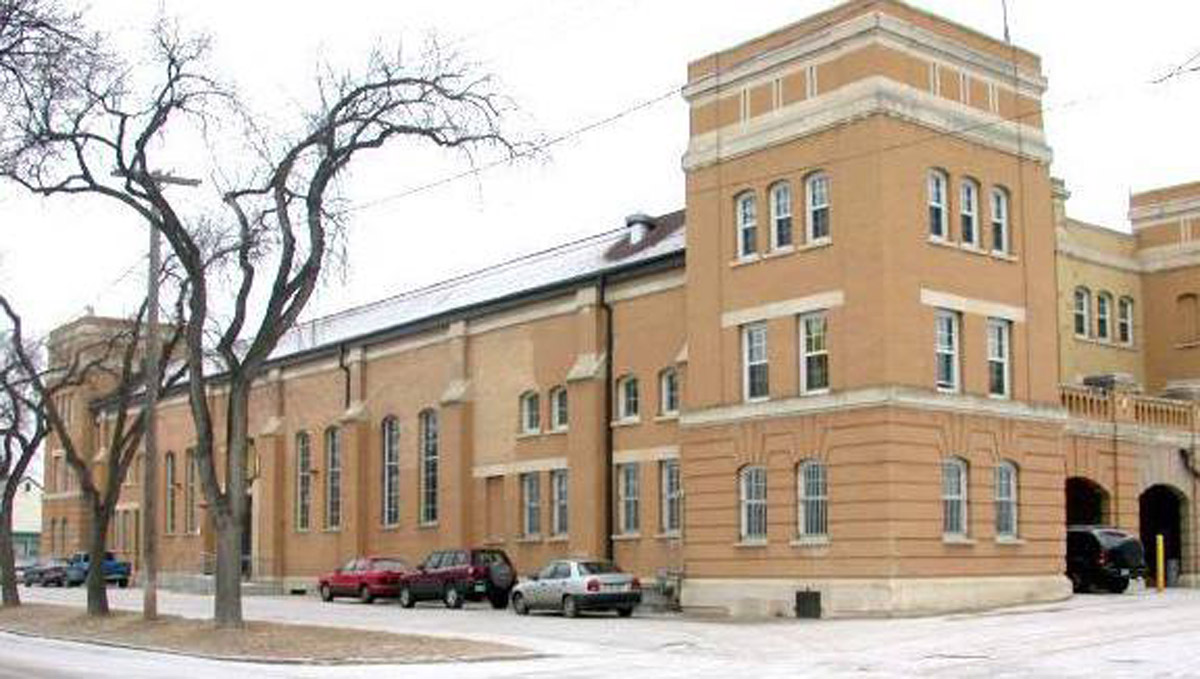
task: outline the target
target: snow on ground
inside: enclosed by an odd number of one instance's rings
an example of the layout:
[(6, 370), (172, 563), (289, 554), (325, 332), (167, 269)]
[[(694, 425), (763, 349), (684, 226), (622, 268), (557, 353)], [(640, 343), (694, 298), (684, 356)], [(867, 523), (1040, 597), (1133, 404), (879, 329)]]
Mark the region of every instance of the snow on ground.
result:
[[(244, 600), (247, 618), (453, 636), (510, 643), (544, 653), (546, 657), (529, 660), (403, 667), (405, 679), (506, 677), (571, 679), (590, 677), (652, 678), (739, 677), (750, 679), (803, 676), (908, 677), (1200, 677), (1200, 591), (1172, 590), (1164, 594), (1136, 590), (1124, 595), (1080, 595), (1062, 603), (920, 619), (734, 622), (645, 615), (626, 620), (601, 615), (575, 620), (547, 615), (523, 617), (477, 605), (455, 612), (430, 603), (407, 611), (390, 602), (366, 606), (348, 601), (325, 605), (313, 598), (255, 597)], [(254, 675), (257, 679), (281, 677), (396, 677), (396, 666), (320, 667), (236, 664), (0, 635), (0, 677), (143, 677), (186, 676), (199, 679)], [(161, 611), (191, 617), (208, 617), (211, 607), (209, 598), (161, 592)], [(27, 601), (83, 605), (83, 590), (21, 590)], [(138, 609), (141, 599), (139, 590), (110, 590), (115, 607)]]

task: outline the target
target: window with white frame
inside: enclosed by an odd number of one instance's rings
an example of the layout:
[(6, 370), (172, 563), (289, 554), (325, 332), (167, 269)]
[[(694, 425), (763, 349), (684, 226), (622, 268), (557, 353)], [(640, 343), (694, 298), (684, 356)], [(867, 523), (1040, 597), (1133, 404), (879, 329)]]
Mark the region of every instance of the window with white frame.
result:
[[(312, 485), (312, 463), (310, 438), (307, 432), (299, 432), (296, 436), (295, 444), (296, 450), (296, 489), (295, 512), (295, 527), (297, 531), (308, 531), (311, 523)], [(190, 531), (191, 518), (185, 522), (185, 531)], [(191, 512), (186, 506), (188, 503), (185, 497), (185, 518)], [(187, 484), (192, 484), (190, 468), (188, 472), (189, 479)], [(188, 454), (189, 468), (191, 467), (191, 453)]]
[(771, 213), (771, 248), (776, 249), (790, 247), (793, 243), (793, 228), (792, 191), (790, 183), (783, 181), (773, 184), (769, 190)]
[(330, 530), (340, 528), (342, 501), (341, 495), (342, 461), (340, 432), (337, 428), (331, 427), (325, 433), (325, 520), (325, 529)]
[(962, 243), (972, 247), (978, 247), (978, 208), (979, 188), (977, 183), (970, 179), (964, 179), (961, 185), (960, 200), (960, 227)]
[(820, 462), (813, 459), (800, 463), (797, 469), (797, 488), (798, 502), (797, 533), (802, 538), (819, 538), (828, 536), (828, 492), (826, 466)]
[(739, 258), (748, 258), (757, 255), (757, 211), (755, 195), (751, 192), (746, 192), (738, 196), (735, 201), (736, 209), (737, 239), (737, 250)]
[(527, 391), (520, 396), (520, 404), (521, 432), (525, 434), (535, 434), (540, 432), (540, 398), (538, 393), (533, 391)]
[(943, 516), (943, 534), (950, 536), (965, 537), (967, 533), (967, 466), (965, 461), (959, 458), (948, 458), (942, 461), (942, 494)]
[(550, 472), (551, 498), (552, 507), (551, 522), (551, 534), (556, 536), (567, 535), (569, 528), (569, 478), (567, 469), (555, 469)]
[(400, 463), (399, 442), (400, 430), (397, 418), (389, 416), (383, 420), (381, 427), (382, 459), (382, 466), (383, 472), (381, 494), (382, 501), (381, 518), (383, 526), (394, 526), (399, 523), (400, 513)]
[(1091, 316), (1091, 293), (1086, 287), (1078, 287), (1074, 289), (1073, 298), (1073, 320), (1074, 334), (1079, 337), (1088, 337), (1090, 334)]
[(948, 212), (947, 189), (948, 179), (946, 173), (940, 170), (930, 170), (928, 178), (928, 208), (929, 234), (931, 238), (942, 240), (946, 239), (948, 230), (947, 218)]
[(991, 248), (994, 253), (1010, 253), (1009, 212), (1009, 194), (1005, 189), (997, 187), (992, 189), (991, 196), (991, 227), (992, 237)]
[(1133, 344), (1133, 321), (1134, 303), (1132, 299), (1128, 297), (1122, 297), (1118, 303), (1118, 315), (1117, 338), (1120, 343), (1127, 345)]
[(638, 533), (640, 529), (639, 480), (639, 467), (637, 463), (624, 463), (617, 466), (619, 527), (620, 533), (628, 535)]
[(665, 415), (676, 415), (679, 411), (679, 393), (678, 376), (675, 368), (667, 368), (660, 372), (659, 378), (660, 414)]
[(1002, 461), (997, 466), (995, 472), (995, 506), (996, 536), (1004, 538), (1016, 538), (1018, 533), (1018, 478), (1016, 465), (1008, 461)]
[(521, 474), (520, 478), (521, 484), (522, 510), (522, 531), (524, 536), (529, 537), (541, 535), (540, 494), (540, 474), (535, 472)]
[(421, 524), (430, 524), (438, 522), (439, 462), (439, 440), (438, 417), (436, 411), (428, 409), (421, 412), (419, 416), (419, 423), (421, 479), (420, 508), (419, 515)]
[(563, 431), (568, 428), (569, 420), (568, 393), (566, 387), (562, 386), (558, 386), (550, 390), (549, 394), (550, 408), (551, 428), (555, 431)]
[(765, 399), (769, 397), (769, 370), (767, 348), (767, 325), (764, 321), (747, 325), (742, 327), (743, 381), (743, 391), (744, 399), (748, 401)]
[(739, 472), (740, 537), (743, 542), (761, 542), (767, 540), (767, 508), (766, 485), (766, 468), (761, 466), (746, 466)]
[(661, 485), (660, 506), (661, 529), (664, 534), (674, 534), (679, 532), (681, 527), (682, 493), (679, 460), (674, 458), (660, 461), (660, 473)]
[(1096, 302), (1097, 302), (1096, 309), (1097, 323), (1096, 328), (1097, 338), (1103, 340), (1109, 340), (1111, 337), (1111, 325), (1112, 296), (1106, 292), (1102, 292), (1097, 295)]
[(800, 363), (801, 371), (801, 393), (820, 393), (829, 390), (829, 355), (827, 339), (827, 319), (824, 312), (817, 312), (800, 316), (800, 343), (802, 354)]
[(640, 409), (639, 386), (637, 378), (632, 376), (627, 376), (618, 381), (617, 388), (617, 411), (618, 420), (636, 420), (639, 416)]
[(817, 172), (809, 175), (805, 182), (806, 188), (807, 213), (806, 236), (808, 243), (821, 243), (829, 240), (831, 236), (830, 197), (830, 181), (828, 175), (823, 172)]
[(997, 397), (1011, 397), (1011, 322), (1005, 319), (989, 318), (987, 324), (988, 377), (989, 381), (989, 395)]
[(950, 392), (955, 392), (959, 390), (959, 378), (960, 374), (959, 351), (960, 317), (957, 312), (943, 309), (938, 309), (935, 314), (935, 338), (936, 386), (939, 391)]

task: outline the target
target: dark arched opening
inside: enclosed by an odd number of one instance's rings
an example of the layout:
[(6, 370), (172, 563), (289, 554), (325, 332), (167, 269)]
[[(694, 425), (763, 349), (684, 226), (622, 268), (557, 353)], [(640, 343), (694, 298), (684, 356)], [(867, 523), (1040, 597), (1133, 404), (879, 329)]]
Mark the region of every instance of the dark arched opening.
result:
[(1068, 525), (1108, 525), (1110, 520), (1108, 493), (1098, 484), (1088, 479), (1081, 477), (1071, 477), (1066, 480), (1066, 521)]
[(1183, 551), (1182, 542), (1183, 496), (1178, 490), (1166, 485), (1155, 485), (1144, 491), (1139, 498), (1140, 520), (1140, 536), (1145, 549), (1149, 578), (1154, 579), (1157, 567), (1156, 552), (1156, 540), (1158, 535), (1163, 535), (1167, 580), (1167, 584), (1172, 585), (1177, 584), (1182, 568)]

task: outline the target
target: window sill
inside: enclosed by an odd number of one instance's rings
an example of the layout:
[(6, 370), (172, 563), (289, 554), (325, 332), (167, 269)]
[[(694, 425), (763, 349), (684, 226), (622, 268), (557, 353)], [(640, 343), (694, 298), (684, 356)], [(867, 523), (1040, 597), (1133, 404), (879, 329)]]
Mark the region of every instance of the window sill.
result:
[(987, 252), (976, 244), (967, 242), (961, 242), (958, 246), (960, 250), (969, 254), (980, 256), (987, 256)]
[(418, 530), (436, 530), (439, 526), (438, 522), (434, 521), (435, 522), (422, 522), (417, 525)]
[(624, 541), (631, 541), (640, 540), (642, 536), (640, 533), (629, 533), (617, 534), (610, 536), (610, 539), (617, 542)]
[(654, 418), (654, 422), (668, 422), (677, 421), (679, 418), (679, 412), (672, 412), (659, 415)]
[(809, 241), (799, 247), (797, 251), (800, 252), (804, 252), (816, 250), (832, 246), (832, 240), (830, 236)]
[(1019, 262), (1019, 258), (1017, 256), (1004, 252), (992, 250), (989, 255), (994, 259), (1011, 263), (1015, 263)]
[(789, 543), (791, 547), (800, 548), (821, 548), (828, 547), (831, 543), (829, 536), (814, 536), (810, 537), (799, 537), (795, 538)]
[(738, 258), (729, 262), (730, 268), (736, 268), (747, 265), (757, 263), (763, 259), (757, 254)]
[(764, 397), (744, 398), (744, 403), (750, 404), (763, 403), (770, 401), (770, 396), (762, 396)]
[(517, 544), (538, 544), (544, 542), (543, 537), (539, 534), (534, 535), (526, 535), (519, 537), (516, 541)]
[(400, 530), (400, 524), (392, 524), (382, 525), (381, 530), (385, 532), (395, 532)]
[(818, 389), (804, 390), (800, 391), (800, 396), (804, 397), (808, 397), (821, 396), (829, 395), (831, 389), (827, 388)]
[(940, 394), (952, 395), (956, 395), (960, 394), (960, 390), (956, 387), (951, 388), (943, 387), (937, 386), (939, 387), (935, 387), (936, 392)]
[(616, 428), (627, 427), (639, 425), (641, 421), (640, 417), (635, 417), (631, 418), (628, 418), (616, 420), (610, 422), (610, 428)]
[(559, 428), (554, 428), (546, 432), (546, 435), (552, 435), (550, 436), (561, 435), (566, 435), (569, 430), (567, 427), (557, 427)]
[(768, 541), (765, 539), (759, 539), (757, 540), (744, 540), (733, 543), (733, 547), (740, 549), (764, 549), (768, 547)]
[(516, 437), (517, 441), (539, 438), (543, 433), (539, 430), (537, 431), (527, 431), (519, 432)]
[(954, 249), (959, 249), (959, 246), (948, 238), (929, 235), (927, 237), (927, 242), (932, 245)]
[[(1136, 352), (1140, 349), (1134, 344), (1120, 343), (1122, 342), (1075, 334), (1073, 336), (1076, 341), (1116, 350), (1132, 352)], [(1188, 346), (1200, 346), (1200, 342), (1181, 345), (1176, 345), (1176, 348), (1185, 348)]]
[(1002, 537), (995, 537), (995, 542), (997, 545), (1014, 546), (1018, 546), (1026, 544), (1025, 540), (1018, 537)]
[(327, 534), (337, 534), (341, 532), (341, 527), (335, 528), (325, 528), (321, 530), (322, 533)]
[(507, 542), (504, 538), (500, 537), (491, 537), (483, 540), (483, 546), (502, 546), (507, 544)]
[(569, 541), (569, 534), (556, 534), (558, 535), (553, 535), (547, 538), (544, 542), (553, 544), (558, 543), (565, 543)]
[(1011, 394), (992, 394), (990, 393), (987, 395), (989, 399), (999, 401), (1007, 401), (1012, 400)]
[(666, 531), (655, 535), (655, 538), (659, 540), (677, 540), (682, 538), (682, 533), (679, 531)]
[(793, 254), (797, 251), (795, 245), (786, 245), (788, 246), (777, 247), (773, 248), (764, 255), (761, 259), (769, 259), (781, 257)]
[(1177, 350), (1184, 350), (1196, 348), (1200, 347), (1200, 339), (1195, 341), (1183, 342), (1174, 344), (1174, 348)]
[(942, 539), (943, 544), (955, 546), (972, 546), (976, 544), (976, 541), (970, 537), (958, 535), (949, 535), (943, 534)]

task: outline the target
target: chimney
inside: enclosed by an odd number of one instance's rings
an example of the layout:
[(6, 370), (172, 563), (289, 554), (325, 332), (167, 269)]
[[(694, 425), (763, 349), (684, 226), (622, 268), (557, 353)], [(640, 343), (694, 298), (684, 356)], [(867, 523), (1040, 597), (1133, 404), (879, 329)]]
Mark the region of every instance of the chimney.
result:
[(655, 219), (643, 213), (636, 213), (626, 217), (625, 221), (628, 234), (628, 240), (631, 245), (637, 245), (641, 243), (648, 234), (656, 225)]

